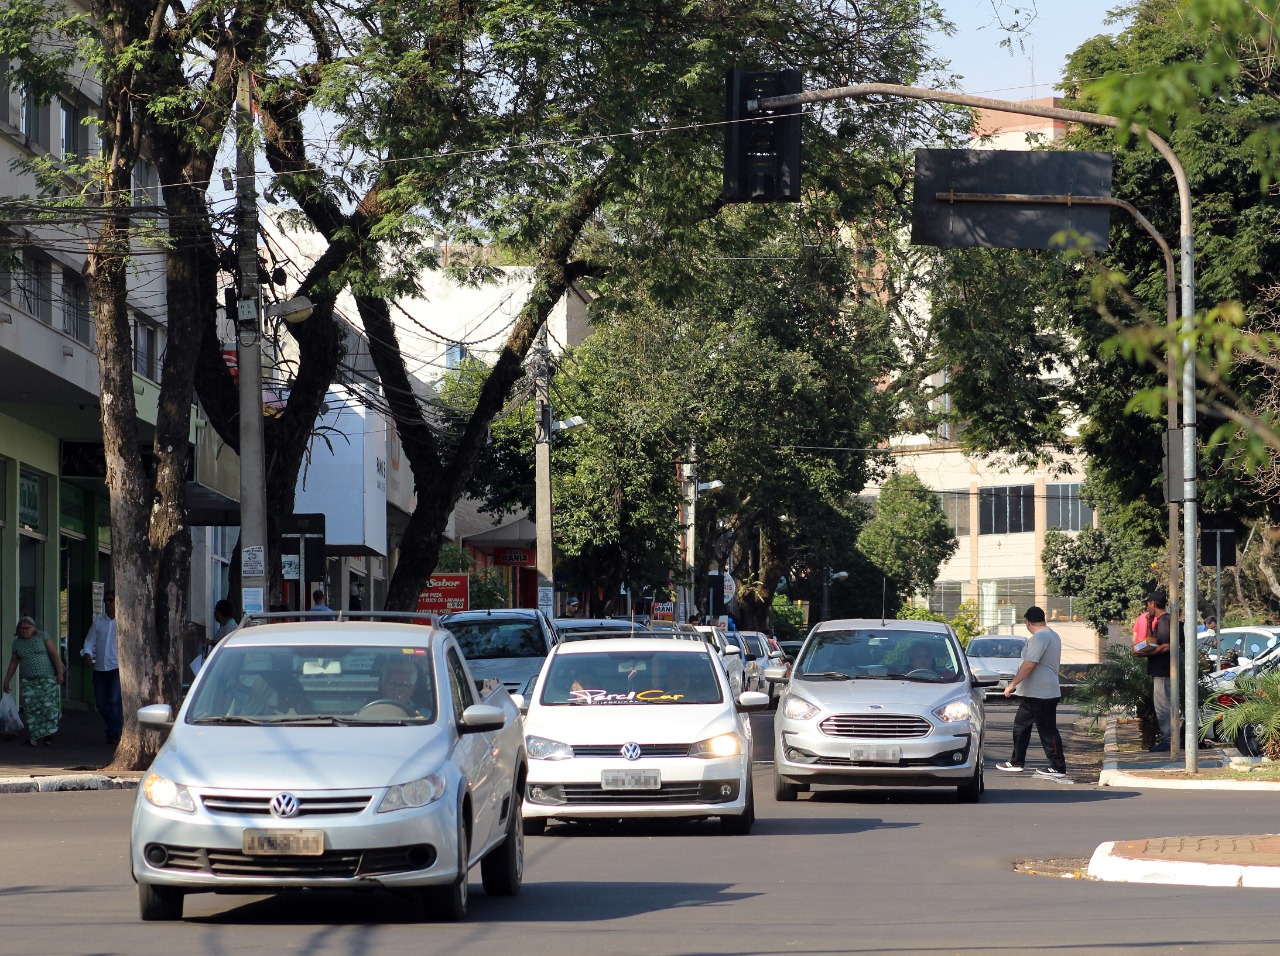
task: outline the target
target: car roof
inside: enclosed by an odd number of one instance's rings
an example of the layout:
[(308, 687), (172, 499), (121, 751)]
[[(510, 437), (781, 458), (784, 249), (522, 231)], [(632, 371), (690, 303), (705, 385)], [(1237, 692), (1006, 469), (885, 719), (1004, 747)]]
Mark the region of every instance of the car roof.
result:
[(479, 620), (494, 618), (536, 619), (539, 615), (539, 610), (530, 608), (498, 608), (500, 609), (470, 610), (450, 613), (442, 618), (442, 623), (456, 620), (460, 621)]
[(631, 629), (642, 630), (647, 629), (647, 622), (633, 621), (629, 618), (556, 618), (554, 622), (556, 627), (563, 630), (627, 630)]
[(948, 633), (950, 629), (947, 624), (941, 622), (907, 619), (843, 619), (824, 621), (815, 625), (812, 632), (858, 629), (869, 630), (893, 630), (930, 631), (942, 634)]
[(405, 646), (426, 647), (441, 630), (431, 626), (408, 623), (386, 623), (363, 620), (348, 621), (316, 621), (255, 624), (238, 628), (221, 641), (221, 645), (232, 646), (316, 645), (322, 646), (368, 645), (373, 646)]
[(663, 651), (673, 651), (683, 653), (709, 653), (707, 645), (700, 641), (683, 641), (660, 637), (619, 637), (559, 644), (552, 653), (559, 654), (600, 653), (608, 651), (642, 652)]

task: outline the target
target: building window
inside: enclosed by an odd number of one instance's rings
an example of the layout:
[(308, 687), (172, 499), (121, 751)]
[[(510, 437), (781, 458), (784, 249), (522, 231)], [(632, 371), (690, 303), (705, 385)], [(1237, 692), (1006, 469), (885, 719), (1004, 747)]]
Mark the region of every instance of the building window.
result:
[(27, 141), (28, 146), (40, 145), (47, 148), (49, 141), (50, 108), (48, 103), (40, 104), (33, 93), (24, 88), (22, 92), (21, 131)]
[(139, 313), (134, 313), (134, 372), (153, 381), (159, 382), (159, 370), (161, 358), (159, 350), (160, 345), (158, 329)]
[(1011, 534), (1035, 531), (1034, 506), (1034, 485), (984, 488), (979, 490), (980, 534)]
[(1077, 622), (1081, 620), (1080, 612), (1076, 604), (1077, 598), (1070, 596), (1058, 595), (1051, 593), (1046, 596), (1045, 610), (1049, 624), (1057, 622)]
[(1046, 486), (1047, 506), (1046, 524), (1048, 528), (1059, 528), (1066, 531), (1077, 531), (1094, 526), (1094, 511), (1081, 497), (1082, 484), (1076, 483), (1055, 483)]
[(1034, 577), (1017, 578), (979, 580), (979, 624), (984, 627), (1017, 625), (1021, 623), (1026, 610), (1037, 603)]
[(89, 346), (93, 338), (90, 299), (87, 287), (79, 275), (71, 270), (63, 270), (63, 331)]
[(64, 161), (71, 162), (81, 155), (84, 131), (81, 122), (81, 115), (79, 109), (74, 105), (64, 101), (61, 105), (61, 140), (60, 145), (61, 155)]
[(18, 288), (19, 304), (33, 315), (47, 324), (52, 324), (53, 318), (52, 285), (52, 270), (50, 260), (29, 248), (21, 256)]
[(952, 619), (959, 611), (959, 607), (963, 600), (964, 582), (956, 581), (937, 581), (931, 588), (928, 601), (930, 610), (940, 614)]
[(955, 535), (966, 535), (970, 533), (970, 492), (966, 490), (959, 490), (938, 492), (939, 503)]
[(470, 355), (470, 351), (463, 345), (459, 343), (450, 343), (446, 349), (445, 357), (446, 367), (451, 369), (460, 366)]

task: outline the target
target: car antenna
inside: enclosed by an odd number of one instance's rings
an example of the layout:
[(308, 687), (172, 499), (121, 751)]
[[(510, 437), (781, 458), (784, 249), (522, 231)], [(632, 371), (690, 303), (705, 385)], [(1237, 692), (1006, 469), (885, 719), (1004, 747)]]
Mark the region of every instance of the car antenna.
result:
[(887, 592), (887, 576), (882, 575), (882, 627), (885, 626), (887, 614), (886, 612)]

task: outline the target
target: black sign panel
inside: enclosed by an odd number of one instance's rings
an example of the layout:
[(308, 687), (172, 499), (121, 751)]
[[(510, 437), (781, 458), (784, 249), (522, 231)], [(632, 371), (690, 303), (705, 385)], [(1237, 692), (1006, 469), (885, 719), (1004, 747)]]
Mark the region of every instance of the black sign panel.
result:
[(1112, 154), (1091, 152), (939, 149), (918, 149), (916, 159), (911, 241), (916, 244), (952, 247), (1051, 249), (1054, 235), (1065, 230), (1081, 234), (1096, 252), (1108, 249), (1110, 210), (1106, 205), (1079, 205), (1045, 201), (985, 201), (966, 198), (981, 195), (1022, 195), (1030, 197), (1110, 197)]

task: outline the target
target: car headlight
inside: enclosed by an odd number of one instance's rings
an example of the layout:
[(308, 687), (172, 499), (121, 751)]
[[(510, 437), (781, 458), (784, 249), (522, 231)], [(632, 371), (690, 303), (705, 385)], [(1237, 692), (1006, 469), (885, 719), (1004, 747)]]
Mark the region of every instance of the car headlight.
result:
[(142, 792), (147, 801), (157, 807), (180, 810), (186, 812), (194, 812), (196, 808), (193, 798), (186, 787), (169, 780), (154, 772), (149, 772), (142, 782)]
[(787, 698), (783, 707), (785, 717), (792, 719), (805, 720), (810, 718), (819, 713), (819, 708), (804, 698), (791, 693)]
[(446, 781), (443, 773), (437, 772), (404, 784), (396, 785), (389, 788), (378, 805), (377, 812), (388, 812), (397, 810), (423, 807), (439, 799), (446, 791)]
[(972, 719), (973, 715), (973, 709), (967, 699), (958, 698), (948, 702), (933, 710), (932, 714), (939, 719), (946, 722), (965, 721)]
[(708, 759), (734, 756), (739, 755), (743, 752), (742, 742), (738, 735), (733, 733), (727, 733), (699, 741), (690, 746), (688, 757)]
[(526, 736), (526, 746), (527, 754), (530, 759), (551, 760), (561, 760), (573, 758), (574, 754), (572, 747), (568, 744), (534, 735)]

